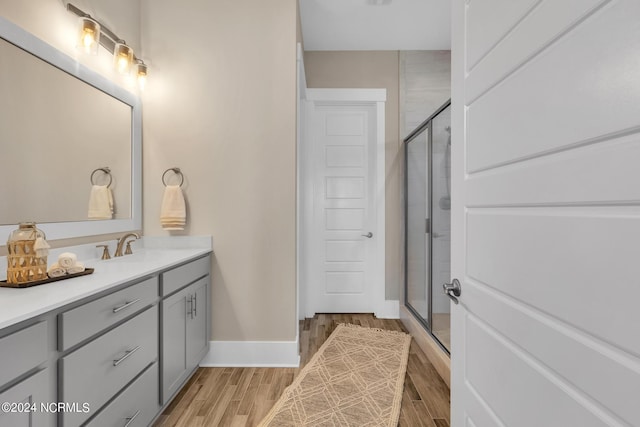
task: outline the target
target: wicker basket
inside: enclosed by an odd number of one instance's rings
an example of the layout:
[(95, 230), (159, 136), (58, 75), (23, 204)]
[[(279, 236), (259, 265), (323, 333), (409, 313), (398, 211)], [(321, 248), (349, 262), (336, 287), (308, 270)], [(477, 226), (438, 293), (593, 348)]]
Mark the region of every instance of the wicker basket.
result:
[(17, 284), (46, 279), (47, 277), (47, 257), (38, 256), (34, 247), (37, 238), (44, 238), (44, 233), (36, 228), (34, 223), (20, 223), (19, 228), (12, 233), (7, 243), (8, 254), (7, 259), (7, 284)]

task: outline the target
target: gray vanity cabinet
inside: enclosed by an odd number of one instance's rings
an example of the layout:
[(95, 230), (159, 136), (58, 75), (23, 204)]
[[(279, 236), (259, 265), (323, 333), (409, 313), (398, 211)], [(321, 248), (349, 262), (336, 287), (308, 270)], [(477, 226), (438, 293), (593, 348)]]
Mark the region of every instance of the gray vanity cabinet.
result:
[(0, 403), (9, 402), (12, 406), (0, 409), (0, 427), (38, 427), (115, 426), (142, 427), (150, 425), (196, 369), (209, 348), (210, 255), (205, 255), (174, 267), (151, 271), (146, 274), (103, 291), (6, 327), (0, 330)]
[[(207, 308), (209, 299), (209, 267), (210, 257), (206, 257), (163, 274), (163, 289), (168, 290), (181, 289), (176, 292), (164, 298), (161, 303), (161, 403), (166, 404), (182, 386), (196, 368), (209, 349), (208, 331), (209, 317)], [(202, 265), (206, 265), (206, 269), (202, 269)]]

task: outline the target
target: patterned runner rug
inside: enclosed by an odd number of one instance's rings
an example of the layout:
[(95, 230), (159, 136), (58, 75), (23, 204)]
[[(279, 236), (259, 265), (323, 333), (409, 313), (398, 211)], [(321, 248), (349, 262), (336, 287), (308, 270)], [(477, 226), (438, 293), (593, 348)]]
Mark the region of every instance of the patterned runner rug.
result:
[(411, 339), (410, 335), (400, 332), (367, 328), (349, 324), (340, 324), (290, 385), (258, 427), (349, 426), (397, 426), (400, 412), (401, 401)]

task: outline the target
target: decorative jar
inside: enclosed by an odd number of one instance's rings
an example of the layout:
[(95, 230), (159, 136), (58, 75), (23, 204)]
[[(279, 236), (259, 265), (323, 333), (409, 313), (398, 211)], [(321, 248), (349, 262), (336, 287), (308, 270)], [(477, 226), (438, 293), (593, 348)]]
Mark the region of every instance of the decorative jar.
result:
[(8, 255), (7, 260), (8, 265), (7, 270), (7, 284), (18, 284), (47, 279), (47, 263), (48, 245), (45, 239), (45, 234), (37, 228), (35, 222), (25, 222), (19, 224), (19, 228), (11, 233), (7, 242)]

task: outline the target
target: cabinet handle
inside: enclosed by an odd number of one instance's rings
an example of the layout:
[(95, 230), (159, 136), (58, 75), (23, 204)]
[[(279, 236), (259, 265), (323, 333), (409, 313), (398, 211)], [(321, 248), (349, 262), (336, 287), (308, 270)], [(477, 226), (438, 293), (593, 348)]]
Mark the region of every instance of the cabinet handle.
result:
[(131, 350), (125, 352), (125, 355), (119, 359), (117, 359), (113, 360), (113, 366), (117, 366), (122, 362), (125, 360), (134, 353), (140, 349), (140, 346), (137, 346)]
[(194, 317), (197, 317), (197, 294), (194, 294), (192, 298), (193, 304), (193, 311)]
[(188, 303), (188, 308), (187, 315), (190, 316), (191, 319), (193, 319), (193, 297), (189, 297), (186, 301), (187, 305)]
[(127, 419), (127, 423), (123, 426), (125, 427), (127, 427), (131, 424), (132, 424), (136, 417), (140, 414), (140, 410), (138, 410), (133, 416), (125, 418), (126, 421)]
[(122, 310), (129, 307), (134, 304), (140, 301), (140, 299), (139, 298), (129, 302), (124, 302), (126, 303), (118, 307), (113, 308), (113, 313), (117, 313)]

